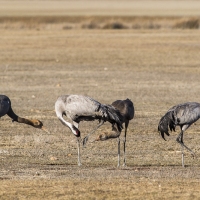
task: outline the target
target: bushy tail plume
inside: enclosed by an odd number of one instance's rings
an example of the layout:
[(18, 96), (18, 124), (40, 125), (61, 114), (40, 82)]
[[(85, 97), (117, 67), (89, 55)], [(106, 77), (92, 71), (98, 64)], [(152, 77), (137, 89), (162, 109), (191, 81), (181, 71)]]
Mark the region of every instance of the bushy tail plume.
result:
[(160, 133), (163, 139), (165, 140), (164, 134), (165, 136), (165, 134), (169, 136), (170, 135), (169, 132), (169, 128), (171, 132), (172, 130), (175, 131), (176, 124), (174, 122), (174, 118), (173, 113), (174, 112), (170, 111), (168, 112), (161, 118), (159, 123), (158, 126), (158, 130)]
[(107, 116), (107, 120), (111, 123), (113, 124), (116, 123), (119, 131), (120, 131), (120, 133), (123, 128), (122, 124), (123, 122), (123, 118), (120, 112), (112, 106), (110, 105), (105, 105)]

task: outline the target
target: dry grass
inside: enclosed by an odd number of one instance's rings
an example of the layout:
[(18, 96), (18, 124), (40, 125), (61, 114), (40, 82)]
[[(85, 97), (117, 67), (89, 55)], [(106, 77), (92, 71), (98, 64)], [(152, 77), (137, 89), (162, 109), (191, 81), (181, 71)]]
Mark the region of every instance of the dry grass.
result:
[(153, 29), (170, 29), (174, 28), (195, 29), (199, 29), (199, 18), (200, 2), (196, 1), (171, 1), (169, 2), (165, 0), (159, 1), (150, 0), (136, 1), (114, 1), (116, 0), (108, 1), (90, 1), (84, 0), (78, 1), (40, 1), (37, 0), (33, 1), (0, 1), (0, 29), (35, 29), (39, 30), (44, 29), (62, 29), (66, 30), (71, 29), (109, 29)]
[[(184, 183), (175, 180), (162, 182), (153, 180), (144, 179), (140, 179), (134, 180), (135, 179), (120, 180), (116, 179), (108, 181), (97, 180), (86, 180), (82, 181), (80, 180), (67, 180), (63, 181), (53, 180), (49, 181), (45, 180), (32, 180), (31, 182), (27, 180), (19, 181), (13, 180), (11, 184), (8, 180), (3, 180), (4, 185), (2, 187), (3, 191), (8, 191), (6, 192), (0, 192), (0, 197), (6, 199), (8, 198), (11, 199), (17, 198), (22, 199), (53, 199), (66, 199), (66, 197), (69, 199), (134, 199), (139, 199), (143, 198), (148, 199), (170, 199), (168, 198), (177, 199), (199, 199), (199, 182), (191, 182), (185, 181)], [(13, 186), (17, 189), (17, 193), (14, 191), (10, 190)], [(186, 190), (187, 187), (192, 188)], [(142, 196), (138, 196), (139, 193)], [(27, 197), (27, 193), (29, 194)]]
[(158, 17), (150, 16), (152, 17), (136, 16), (105, 16), (89, 16), (91, 17), (83, 16), (35, 16), (29, 17), (31, 16), (21, 17), (7, 17), (3, 16), (5, 17), (0, 17), (0, 29), (32, 29), (36, 30), (51, 29), (56, 29), (60, 30), (62, 29), (66, 30), (71, 29), (167, 29), (171, 30), (172, 29), (199, 29), (199, 18), (189, 17), (188, 18), (182, 17)]
[[(7, 10), (14, 9), (13, 16), (5, 14), (4, 7), (0, 6), (0, 27), (1, 31), (0, 50), (0, 85), (1, 93), (8, 95), (11, 99), (14, 111), (21, 116), (40, 119), (52, 134), (49, 134), (25, 125), (14, 123), (6, 116), (0, 119), (0, 189), (0, 199), (7, 199), (171, 199), (199, 199), (200, 161), (198, 157), (200, 150), (199, 144), (200, 138), (200, 122), (195, 123), (184, 135), (185, 144), (195, 151), (198, 159), (192, 159), (189, 153), (185, 151), (185, 160), (186, 168), (181, 168), (181, 154), (179, 145), (175, 141), (178, 131), (167, 138), (167, 142), (163, 141), (157, 131), (157, 125), (160, 118), (170, 107), (176, 104), (188, 101), (199, 101), (200, 79), (199, 45), (200, 37), (199, 30), (191, 28), (195, 18), (169, 15), (177, 10), (171, 9), (174, 1), (168, 6), (171, 10), (167, 16), (150, 14), (144, 18), (145, 9), (140, 13), (144, 16), (136, 16), (130, 15), (124, 16), (120, 6), (116, 5), (118, 16), (111, 10), (109, 16), (104, 13), (98, 16), (78, 16), (83, 10), (76, 11), (70, 15), (63, 15), (58, 4), (52, 12), (53, 17), (45, 14), (53, 5), (44, 10), (45, 1), (42, 1), (36, 16), (32, 16), (31, 9), (29, 15), (23, 10), (19, 13), (18, 7), (12, 6)], [(91, 137), (85, 149), (81, 147), (82, 167), (77, 167), (77, 148), (76, 139), (67, 128), (62, 125), (55, 115), (54, 104), (60, 94), (79, 94), (88, 95), (103, 103), (110, 103), (117, 99), (130, 98), (134, 103), (136, 112), (134, 120), (130, 122), (127, 138), (127, 167), (117, 169), (117, 140), (102, 142), (90, 143), (95, 136)], [(85, 122), (80, 125), (82, 138), (93, 128), (95, 122)], [(117, 23), (127, 29), (103, 29), (104, 25)], [(159, 1), (152, 11), (158, 14), (163, 11), (160, 7), (164, 1)], [(192, 4), (188, 4), (183, 10), (188, 16), (193, 13)], [(111, 125), (106, 123), (97, 133), (111, 131)], [(179, 8), (188, 1), (176, 1)], [(39, 6), (34, 0), (34, 6)], [(180, 26), (173, 28), (180, 22)], [(195, 4), (198, 11), (198, 3)], [(44, 12), (43, 16), (38, 15)]]
[(108, 23), (103, 26), (103, 29), (127, 29), (128, 27), (123, 24), (124, 23), (118, 22), (111, 22), (113, 23)]
[[(7, 117), (1, 118), (0, 123), (1, 128), (0, 133), (1, 142), (0, 147), (0, 153), (1, 163), (0, 167), (1, 189), (1, 196), (8, 199), (16, 197), (20, 199), (27, 198), (32, 199), (53, 198), (64, 199), (68, 198), (75, 199), (109, 199), (124, 199), (124, 190), (127, 199), (135, 198), (140, 199), (145, 197), (153, 199), (177, 197), (183, 199), (190, 199), (199, 198), (199, 180), (200, 176), (199, 165), (199, 159), (192, 159), (187, 151), (185, 160), (187, 167), (183, 170), (181, 163), (180, 147), (175, 141), (178, 132), (171, 135), (166, 142), (161, 139), (157, 132), (157, 125), (160, 118), (173, 104), (189, 101), (199, 101), (199, 54), (197, 41), (199, 41), (199, 31), (195, 30), (174, 31), (160, 30), (113, 30), (39, 30), (27, 30), (23, 31), (19, 30), (2, 30), (1, 35), (0, 57), (1, 63), (0, 67), (2, 72), (0, 76), (1, 93), (8, 95), (12, 101), (13, 108), (18, 115), (41, 119), (50, 131), (51, 135), (24, 125), (14, 123)], [(57, 119), (54, 112), (54, 103), (60, 94), (74, 94), (89, 95), (103, 103), (110, 103), (115, 100), (129, 98), (134, 102), (136, 112), (135, 119), (129, 124), (127, 147), (127, 168), (116, 169), (117, 159), (117, 140), (111, 140), (106, 142), (88, 143), (87, 148), (81, 148), (83, 167), (77, 167), (77, 150), (75, 137)], [(200, 150), (198, 144), (199, 138), (199, 121), (184, 135), (186, 144), (195, 151), (198, 156)], [(82, 138), (91, 130), (95, 123), (81, 123)], [(96, 134), (102, 131), (110, 131), (110, 124), (105, 124)]]
[(182, 20), (178, 22), (174, 25), (174, 28), (185, 29), (199, 29), (200, 27), (200, 20), (197, 18), (189, 18), (191, 19), (183, 20)]

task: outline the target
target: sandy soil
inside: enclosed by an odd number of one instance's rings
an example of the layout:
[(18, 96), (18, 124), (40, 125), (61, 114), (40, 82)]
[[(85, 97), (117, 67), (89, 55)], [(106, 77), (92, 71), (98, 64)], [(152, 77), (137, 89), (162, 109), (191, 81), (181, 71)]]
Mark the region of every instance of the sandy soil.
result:
[[(181, 167), (181, 154), (179, 145), (175, 142), (178, 132), (170, 135), (167, 142), (163, 141), (157, 131), (157, 125), (160, 118), (171, 106), (182, 102), (199, 100), (199, 46), (197, 42), (200, 38), (199, 31), (157, 31), (153, 30), (139, 31), (128, 30), (114, 31), (98, 30), (38, 31), (6, 30), (1, 32), (1, 73), (0, 77), (1, 93), (10, 97), (14, 111), (21, 116), (41, 119), (49, 130), (51, 135), (28, 126), (11, 122), (8, 117), (1, 118), (0, 123), (1, 128), (0, 132), (1, 142), (0, 146), (2, 190), (1, 197), (13, 197), (24, 198), (30, 195), (30, 198), (56, 197), (61, 199), (66, 197), (75, 198), (124, 198), (124, 193), (119, 191), (127, 191), (125, 196), (128, 200), (134, 196), (139, 199), (144, 196), (152, 198), (160, 198), (163, 194), (167, 198), (174, 196), (178, 198), (192, 199), (200, 196), (198, 191), (200, 174), (199, 167), (199, 159), (192, 159), (189, 153), (185, 152), (186, 169)], [(60, 94), (81, 94), (88, 95), (103, 103), (110, 103), (115, 100), (129, 98), (134, 102), (136, 112), (135, 117), (129, 125), (127, 147), (127, 167), (117, 169), (117, 140), (112, 140), (104, 142), (88, 143), (87, 147), (81, 149), (83, 166), (77, 168), (77, 154), (76, 139), (67, 128), (63, 126), (55, 116), (54, 103)], [(199, 144), (199, 121), (184, 134), (185, 143), (196, 152), (197, 157), (200, 151)], [(86, 135), (96, 123), (81, 123), (82, 138)], [(97, 133), (111, 130), (110, 124), (106, 124)], [(91, 141), (95, 138), (91, 137)], [(40, 192), (36, 192), (39, 188)]]

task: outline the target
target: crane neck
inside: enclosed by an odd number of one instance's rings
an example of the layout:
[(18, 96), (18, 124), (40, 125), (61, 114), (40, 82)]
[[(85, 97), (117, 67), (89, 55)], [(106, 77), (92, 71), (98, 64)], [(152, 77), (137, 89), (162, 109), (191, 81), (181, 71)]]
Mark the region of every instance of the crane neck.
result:
[(120, 136), (120, 132), (118, 131), (113, 130), (112, 132), (106, 133), (102, 133), (99, 135), (98, 136), (95, 141), (100, 141), (98, 140), (103, 141), (110, 139), (115, 138), (116, 138)]
[(29, 125), (34, 126), (34, 122), (33, 124), (32, 120), (24, 118), (22, 118), (18, 116), (17, 120), (15, 120), (19, 123), (23, 123)]
[(108, 134), (107, 135), (108, 140), (110, 138), (116, 138), (120, 136), (120, 132), (114, 132), (116, 131), (112, 132)]
[(34, 126), (34, 123), (32, 122), (33, 121), (25, 118), (22, 118), (15, 114), (11, 107), (10, 108), (7, 114), (12, 120), (14, 122), (15, 121), (19, 123), (24, 123), (25, 124)]

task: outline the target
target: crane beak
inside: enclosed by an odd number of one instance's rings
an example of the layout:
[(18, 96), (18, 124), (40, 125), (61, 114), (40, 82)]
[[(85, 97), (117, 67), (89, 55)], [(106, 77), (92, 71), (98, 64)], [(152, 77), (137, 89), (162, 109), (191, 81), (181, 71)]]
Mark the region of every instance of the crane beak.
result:
[(100, 141), (99, 135), (97, 138), (90, 142), (91, 143), (93, 143), (97, 141)]
[(41, 129), (49, 134), (50, 134), (50, 133), (46, 127), (42, 126)]
[(89, 143), (93, 143), (99, 140), (96, 139), (92, 141)]

